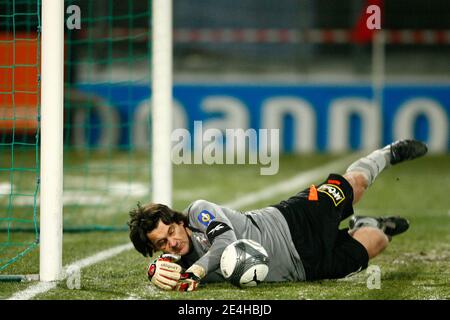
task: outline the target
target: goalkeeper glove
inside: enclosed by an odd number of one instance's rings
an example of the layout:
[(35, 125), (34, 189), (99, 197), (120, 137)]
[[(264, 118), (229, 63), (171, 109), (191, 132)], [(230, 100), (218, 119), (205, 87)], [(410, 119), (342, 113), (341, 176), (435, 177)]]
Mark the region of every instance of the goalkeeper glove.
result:
[(198, 265), (193, 265), (183, 273), (181, 266), (175, 263), (181, 257), (171, 254), (164, 254), (151, 263), (148, 269), (148, 277), (151, 282), (158, 287), (165, 290), (189, 291), (193, 291), (197, 289), (199, 282), (206, 274), (204, 268)]
[(200, 278), (194, 275), (194, 274), (190, 272), (186, 272), (181, 274), (180, 280), (178, 280), (175, 290), (180, 291), (194, 291), (197, 289), (200, 279)]
[(179, 261), (179, 256), (174, 255), (170, 254), (164, 254), (150, 264), (148, 270), (148, 277), (151, 282), (158, 287), (165, 290), (172, 290), (176, 288), (179, 280), (181, 276), (182, 267), (174, 262)]
[(189, 268), (187, 269), (185, 273), (182, 273), (177, 285), (176, 290), (181, 291), (192, 291), (196, 290), (198, 286), (201, 279), (206, 275), (206, 270), (205, 272), (204, 268), (199, 265), (194, 264)]

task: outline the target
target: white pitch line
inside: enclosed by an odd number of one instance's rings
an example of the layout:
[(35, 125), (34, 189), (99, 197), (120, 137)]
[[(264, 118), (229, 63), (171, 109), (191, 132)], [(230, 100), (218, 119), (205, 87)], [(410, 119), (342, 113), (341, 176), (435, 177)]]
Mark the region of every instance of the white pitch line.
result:
[(352, 161), (357, 157), (354, 153), (353, 155), (326, 164), (314, 169), (303, 172), (295, 176), (290, 179), (273, 185), (258, 191), (246, 195), (223, 205), (226, 207), (235, 208), (241, 208), (269, 198), (273, 198), (278, 195), (285, 194), (294, 191), (300, 192), (299, 188), (305, 188), (310, 183), (322, 178), (324, 180), (326, 179), (329, 173), (338, 173), (338, 171), (349, 166)]
[(15, 294), (8, 299), (9, 300), (27, 300), (31, 299), (37, 295), (43, 293), (45, 293), (55, 288), (56, 288), (57, 284), (56, 282), (40, 282), (28, 288)]
[[(133, 247), (132, 243), (128, 243), (123, 245), (118, 246), (105, 250), (86, 258), (77, 261), (63, 268), (67, 270), (72, 267), (81, 269), (105, 260), (115, 256), (125, 251), (132, 249)], [(27, 300), (31, 299), (37, 295), (47, 292), (57, 287), (57, 282), (40, 282), (34, 285), (33, 285), (26, 289), (15, 294), (7, 300)], [(66, 278), (66, 271), (64, 273), (62, 281)]]
[[(329, 173), (336, 172), (349, 165), (357, 156), (355, 154), (329, 163), (314, 169), (302, 172), (288, 180), (273, 185), (256, 192), (245, 195), (223, 205), (234, 208), (240, 208), (268, 198), (273, 198), (275, 195), (285, 193), (302, 188), (314, 181), (321, 178), (325, 179)], [(75, 262), (65, 268), (65, 270), (72, 266), (77, 267), (81, 269), (102, 261), (113, 257), (134, 247), (131, 243), (122, 245), (105, 250), (84, 259)], [(56, 288), (57, 283), (53, 282), (47, 283), (43, 282), (31, 286), (28, 288), (13, 295), (9, 300), (26, 300), (34, 298), (36, 295), (44, 293)], [(64, 280), (66, 276), (64, 275)]]

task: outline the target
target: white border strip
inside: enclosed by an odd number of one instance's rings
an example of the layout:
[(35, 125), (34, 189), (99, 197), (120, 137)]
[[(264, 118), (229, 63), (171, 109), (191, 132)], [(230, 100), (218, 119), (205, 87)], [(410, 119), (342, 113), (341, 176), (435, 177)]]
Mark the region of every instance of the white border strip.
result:
[[(234, 208), (241, 208), (265, 199), (272, 198), (278, 195), (288, 193), (304, 187), (318, 179), (325, 179), (328, 173), (337, 172), (347, 167), (350, 163), (361, 155), (358, 153), (350, 156), (333, 161), (314, 169), (303, 172), (286, 181), (281, 182), (256, 192), (245, 195), (223, 205)], [(84, 259), (79, 260), (63, 268), (66, 270), (71, 267), (76, 267), (80, 269), (84, 268), (113, 257), (134, 247), (131, 243), (122, 245), (105, 250)], [(22, 291), (16, 293), (7, 300), (28, 300), (34, 298), (36, 295), (45, 293), (57, 287), (57, 282), (52, 282), (44, 283), (40, 282)], [(64, 272), (64, 280), (66, 277), (66, 272)]]

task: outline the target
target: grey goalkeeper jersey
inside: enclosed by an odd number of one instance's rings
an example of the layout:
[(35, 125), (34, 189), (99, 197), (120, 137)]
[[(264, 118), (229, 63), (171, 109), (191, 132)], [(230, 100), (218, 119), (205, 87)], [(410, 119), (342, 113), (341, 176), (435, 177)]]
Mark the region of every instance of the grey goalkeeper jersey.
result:
[(223, 281), (220, 269), (220, 261), (221, 255), (226, 246), (238, 239), (250, 239), (259, 243), (267, 250), (269, 257), (269, 271), (265, 281), (271, 282), (292, 281), (300, 281), (305, 280), (305, 272), (298, 253), (292, 241), (290, 231), (286, 221), (280, 211), (272, 206), (257, 210), (244, 212), (237, 211), (203, 200), (196, 200), (184, 212), (189, 217), (189, 227), (192, 232), (192, 240), (193, 250), (187, 255), (183, 257), (181, 262), (187, 267), (193, 264), (201, 265), (208, 273), (204, 280), (208, 282)]

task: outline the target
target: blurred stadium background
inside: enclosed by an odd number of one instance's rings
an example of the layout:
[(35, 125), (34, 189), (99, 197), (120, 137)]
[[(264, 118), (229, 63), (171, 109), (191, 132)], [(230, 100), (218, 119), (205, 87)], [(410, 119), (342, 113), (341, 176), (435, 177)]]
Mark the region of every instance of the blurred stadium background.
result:
[[(181, 209), (194, 199), (203, 198), (222, 203), (276, 181), (289, 178), (299, 170), (307, 170), (347, 153), (379, 147), (396, 139), (408, 136), (427, 141), (433, 158), (428, 165), (439, 164), (444, 185), (449, 188), (450, 40), (450, 6), (447, 0), (339, 0), (229, 1), (173, 0), (174, 53), (174, 126), (193, 130), (193, 121), (202, 120), (205, 126), (219, 128), (280, 128), (282, 156), (279, 175), (271, 178), (258, 176), (258, 170), (236, 166), (174, 166), (174, 206)], [(105, 248), (126, 239), (127, 212), (138, 201), (145, 202), (151, 198), (150, 110), (151, 50), (151, 1), (129, 0), (65, 0), (65, 6), (78, 5), (81, 15), (81, 28), (65, 30), (64, 179), (64, 228), (73, 246), (73, 255), (65, 253), (65, 261), (81, 258), (96, 248)], [(33, 0), (0, 0), (0, 274), (37, 273), (36, 257), (39, 238), (39, 100), (40, 2)], [(374, 37), (379, 31), (371, 31), (364, 27), (365, 10), (370, 3), (381, 6), (383, 39), (374, 46)], [(448, 226), (449, 199), (437, 197), (436, 210)], [(246, 184), (232, 177), (235, 173), (248, 178)], [(5, 287), (5, 296), (19, 287)], [(100, 233), (106, 231), (116, 231), (105, 236)]]

